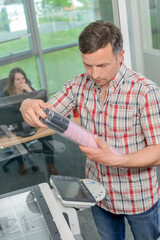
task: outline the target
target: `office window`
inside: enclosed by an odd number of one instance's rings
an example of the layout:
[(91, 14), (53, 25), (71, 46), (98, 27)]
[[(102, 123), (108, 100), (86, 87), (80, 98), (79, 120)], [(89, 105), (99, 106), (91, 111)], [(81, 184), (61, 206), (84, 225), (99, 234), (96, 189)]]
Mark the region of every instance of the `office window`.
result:
[(128, 22), (130, 37), (131, 52), (132, 60), (132, 68), (136, 71), (140, 72), (148, 78), (160, 85), (160, 70), (159, 66), (160, 58), (160, 0), (147, 0), (135, 1), (129, 0), (131, 1), (126, 1)]
[(72, 48), (60, 51), (44, 54), (44, 60), (46, 72), (47, 73), (48, 87), (50, 93), (54, 93), (56, 92), (63, 87), (63, 83), (67, 80), (71, 79), (75, 76), (85, 71), (82, 63), (80, 53), (77, 46)]
[[(35, 0), (31, 1), (21, 0), (2, 0), (0, 7), (0, 66), (5, 66), (1, 69), (0, 78), (7, 77), (12, 66), (19, 66), (26, 71), (27, 61), (34, 57), (36, 62), (34, 65), (34, 75), (36, 74), (36, 78), (34, 77), (34, 85), (43, 88), (49, 86), (49, 90), (50, 94), (59, 90), (65, 81), (84, 70), (78, 48), (76, 47), (79, 34), (88, 23), (97, 19), (104, 19), (113, 22), (112, 0), (68, 0), (64, 1), (56, 0)], [(74, 67), (74, 71), (70, 69), (66, 71), (64, 62), (67, 62), (67, 66), (73, 63)], [(59, 84), (53, 80), (51, 84), (52, 75), (56, 74), (56, 78), (59, 79)], [(62, 70), (58, 72), (53, 73), (52, 69), (58, 69), (62, 68)], [(65, 69), (66, 75), (61, 76)], [(65, 56), (61, 56), (63, 52)]]
[(151, 21), (152, 37), (152, 45), (154, 49), (160, 49), (160, 11), (159, 13), (160, 9), (160, 1), (152, 0), (150, 2), (150, 17)]
[(29, 31), (27, 24), (24, 6), (22, 0), (14, 1), (8, 1), (2, 0), (0, 6), (0, 57), (4, 57), (29, 50), (31, 47), (29, 39), (30, 34)]
[(95, 19), (95, 8), (94, 1), (57, 1), (45, 0), (41, 1), (37, 0), (33, 2), (35, 2), (36, 13), (42, 48), (43, 49), (59, 46), (75, 42), (77, 42), (78, 36), (80, 32), (87, 24)]
[(143, 37), (143, 41), (144, 49), (149, 50), (160, 49), (160, 1), (156, 0), (143, 0), (141, 1), (140, 2), (140, 9), (142, 25)]
[(78, 37), (83, 28), (91, 22), (101, 18), (109, 21), (113, 22), (112, 1), (99, 1), (85, 0), (59, 1), (45, 0), (41, 1), (37, 0), (34, 1), (36, 12), (37, 21), (43, 55), (44, 62), (47, 81), (49, 92), (51, 94), (59, 90), (63, 85), (66, 81), (72, 78), (76, 75), (84, 72), (84, 68), (82, 65), (81, 58), (77, 45)]

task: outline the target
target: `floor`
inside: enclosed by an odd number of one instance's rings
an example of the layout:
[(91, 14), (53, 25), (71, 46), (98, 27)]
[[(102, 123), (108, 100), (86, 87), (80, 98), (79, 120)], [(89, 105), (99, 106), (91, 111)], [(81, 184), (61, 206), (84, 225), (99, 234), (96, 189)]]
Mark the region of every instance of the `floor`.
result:
[[(49, 182), (49, 176), (43, 154), (35, 154), (30, 156), (34, 164), (38, 166), (38, 172), (33, 172), (31, 165), (26, 159), (25, 163), (27, 170), (27, 174), (24, 176), (19, 175), (18, 170), (18, 164), (15, 160), (9, 167), (9, 170), (6, 174), (2, 169), (1, 163), (0, 165), (0, 181), (1, 185), (0, 190), (0, 194), (13, 191), (19, 189), (34, 185), (44, 182)], [(58, 170), (61, 175), (72, 176), (76, 176), (81, 178), (85, 178), (85, 157), (80, 151), (77, 145), (68, 141), (57, 134), (54, 135), (55, 153), (55, 164)], [(83, 235), (84, 240), (101, 240), (98, 233), (92, 216), (91, 209), (87, 209), (82, 211), (78, 211), (79, 221), (81, 229), (82, 237)], [(129, 227), (126, 222), (126, 240), (134, 240), (132, 235)], [(157, 166), (158, 179), (160, 183), (160, 168)], [(38, 142), (34, 144), (39, 144)]]

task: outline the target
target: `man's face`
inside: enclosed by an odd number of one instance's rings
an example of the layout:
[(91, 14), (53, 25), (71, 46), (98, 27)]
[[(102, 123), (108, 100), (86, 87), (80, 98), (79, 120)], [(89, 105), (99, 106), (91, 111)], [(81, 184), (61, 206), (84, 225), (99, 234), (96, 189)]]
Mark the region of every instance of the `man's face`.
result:
[(124, 50), (116, 57), (114, 53), (112, 51), (112, 47), (109, 43), (106, 47), (100, 49), (93, 53), (87, 53), (85, 54), (81, 53), (82, 59), (83, 62), (88, 75), (98, 84), (102, 86), (108, 86), (109, 83), (112, 78), (117, 74), (119, 70), (123, 59), (124, 51)]

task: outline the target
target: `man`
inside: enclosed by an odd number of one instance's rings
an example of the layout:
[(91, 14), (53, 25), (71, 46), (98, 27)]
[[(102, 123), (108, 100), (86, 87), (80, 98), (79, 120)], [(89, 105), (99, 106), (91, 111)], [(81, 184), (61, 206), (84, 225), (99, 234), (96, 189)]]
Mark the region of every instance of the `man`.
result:
[[(33, 126), (45, 127), (39, 120), (39, 116), (46, 117), (42, 109), (47, 106), (52, 107), (61, 114), (66, 115), (68, 112), (77, 107), (79, 112), (81, 125), (96, 135), (95, 139), (99, 147), (98, 149), (94, 149), (80, 146), (80, 149), (87, 155), (86, 168), (86, 177), (97, 180), (103, 184), (106, 190), (106, 198), (96, 206), (92, 208), (93, 215), (102, 240), (120, 240), (125, 239), (125, 217), (128, 221), (135, 240), (144, 240), (158, 239), (159, 233), (159, 221), (158, 210), (159, 190), (155, 166), (160, 164), (160, 88), (154, 83), (143, 76), (127, 68), (123, 62), (124, 53), (122, 36), (120, 30), (114, 25), (110, 23), (101, 21), (97, 21), (88, 25), (82, 32), (79, 37), (79, 47), (86, 73), (76, 77), (72, 80), (65, 83), (64, 88), (52, 97), (47, 104), (39, 100), (26, 100), (22, 105), (21, 109), (24, 119)], [(109, 149), (106, 142), (121, 151), (125, 155), (115, 155)]]

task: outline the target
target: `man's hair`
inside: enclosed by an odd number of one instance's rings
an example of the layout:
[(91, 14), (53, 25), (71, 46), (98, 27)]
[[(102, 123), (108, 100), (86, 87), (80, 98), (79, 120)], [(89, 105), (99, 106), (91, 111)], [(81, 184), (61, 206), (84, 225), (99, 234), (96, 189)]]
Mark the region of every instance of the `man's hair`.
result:
[(80, 50), (83, 54), (88, 53), (92, 53), (96, 51), (101, 48), (103, 48), (109, 44), (111, 44), (113, 52), (116, 56), (122, 51), (123, 47), (123, 38), (120, 29), (113, 24), (109, 22), (106, 22), (102, 20), (98, 20), (95, 22), (90, 23), (86, 28), (85, 26), (84, 30), (81, 33), (78, 40), (79, 44), (79, 48)]

